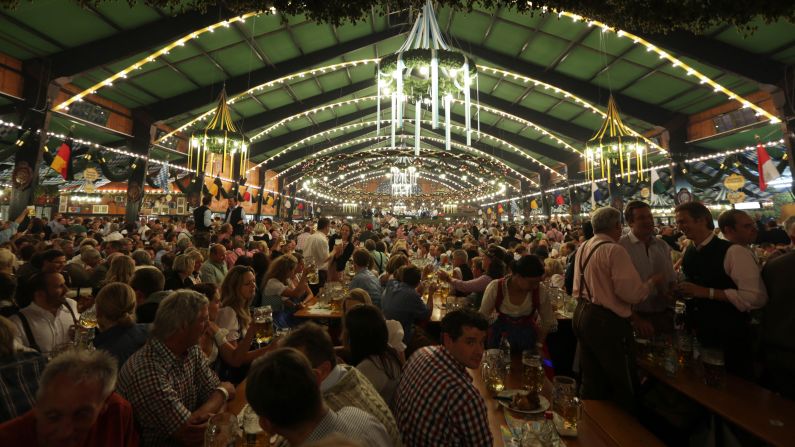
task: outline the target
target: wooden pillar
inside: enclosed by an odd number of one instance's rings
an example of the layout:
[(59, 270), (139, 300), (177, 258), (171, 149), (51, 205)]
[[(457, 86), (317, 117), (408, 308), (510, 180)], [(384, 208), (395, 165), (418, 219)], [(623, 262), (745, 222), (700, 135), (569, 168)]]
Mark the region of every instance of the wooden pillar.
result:
[(133, 110), (133, 137), (129, 141), (129, 148), (131, 152), (141, 156), (143, 158), (137, 158), (132, 161), (130, 173), (127, 186), (127, 198), (125, 214), (125, 221), (128, 223), (134, 222), (138, 220), (142, 202), (144, 197), (144, 188), (149, 154), (150, 144), (154, 136), (156, 130), (150, 117), (138, 110)]
[(24, 63), (25, 83), (23, 90), (25, 100), (20, 105), (18, 110), (22, 127), (17, 136), (21, 145), (15, 153), (15, 162), (11, 177), (12, 189), (9, 210), (9, 220), (15, 220), (28, 206), (33, 204), (35, 188), (39, 183), (39, 169), (43, 155), (43, 149), (47, 141), (47, 133), (51, 118), (50, 105), (52, 100), (56, 95), (59, 89), (55, 84), (51, 86), (49, 77), (40, 75), (43, 71), (38, 60)]
[(257, 206), (256, 210), (255, 221), (260, 221), (261, 217), (262, 205), (266, 187), (265, 183), (266, 171), (260, 166), (257, 171), (258, 179), (260, 187), (261, 187), (257, 202)]
[(551, 205), (548, 199), (546, 190), (551, 188), (551, 175), (545, 171), (541, 171), (539, 175), (540, 182), (541, 186), (541, 198), (542, 212), (548, 221), (551, 217)]

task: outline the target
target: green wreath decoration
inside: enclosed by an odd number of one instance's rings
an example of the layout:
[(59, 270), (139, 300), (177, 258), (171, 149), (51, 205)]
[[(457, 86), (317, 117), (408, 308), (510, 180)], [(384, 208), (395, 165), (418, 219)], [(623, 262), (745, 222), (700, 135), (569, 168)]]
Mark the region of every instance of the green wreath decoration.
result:
[[(402, 53), (402, 60), (407, 71), (408, 75), (403, 77), (404, 94), (411, 99), (426, 98), (430, 96), (431, 86), (431, 76), (420, 74), (420, 67), (429, 67), (433, 51), (429, 49), (411, 49)], [(459, 94), (460, 90), (455, 84), (463, 85), (464, 81), (463, 68), (467, 57), (457, 52), (445, 50), (437, 50), (438, 65), (441, 72), (438, 81), (439, 96), (443, 97), (448, 94), (453, 95)], [(392, 74), (397, 68), (398, 53), (384, 57), (380, 62), (379, 69), (382, 77), (390, 85), (395, 82)], [(476, 66), (473, 62), (469, 67), (470, 79), (474, 79), (477, 73)], [(454, 71), (455, 76), (450, 75)]]

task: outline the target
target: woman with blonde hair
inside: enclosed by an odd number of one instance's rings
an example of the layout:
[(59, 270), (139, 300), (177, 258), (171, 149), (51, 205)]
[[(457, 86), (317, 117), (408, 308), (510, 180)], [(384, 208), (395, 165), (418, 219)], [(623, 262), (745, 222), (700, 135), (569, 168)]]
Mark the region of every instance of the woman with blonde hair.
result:
[(103, 285), (114, 282), (129, 283), (135, 271), (135, 264), (133, 259), (129, 256), (120, 254), (115, 256), (111, 262), (103, 283)]
[(194, 285), (192, 274), (195, 269), (195, 258), (189, 254), (181, 254), (176, 256), (172, 264), (172, 268), (166, 278), (164, 290), (176, 290), (189, 288)]
[(226, 339), (230, 341), (242, 340), (248, 326), (252, 319), (249, 309), (256, 290), (255, 276), (252, 268), (244, 266), (234, 266), (227, 274), (221, 286), (221, 307), (218, 317), (218, 325), (230, 331)]
[(190, 279), (194, 285), (201, 283), (200, 274), (200, 270), (203, 263), (207, 256), (204, 255), (201, 250), (207, 250), (203, 249), (189, 248), (184, 254), (189, 256), (194, 259), (194, 268), (190, 275)]
[(16, 267), (17, 262), (17, 258), (11, 250), (4, 248), (0, 248), (0, 273), (4, 273), (9, 275), (13, 275)]
[(107, 351), (117, 359), (121, 367), (131, 355), (144, 345), (148, 337), (148, 325), (142, 324), (136, 324), (135, 314), (136, 308), (136, 298), (135, 293), (129, 285), (119, 282), (111, 282), (102, 287), (96, 297), (95, 302), (98, 326), (98, 332), (95, 337), (93, 343), (96, 348)]
[[(221, 286), (221, 304), (216, 321), (218, 327), (227, 330), (226, 341), (230, 343), (236, 348), (241, 342), (244, 346), (250, 338), (248, 332), (253, 329), (252, 320), (249, 308), (256, 293), (255, 275), (252, 268), (245, 266), (234, 266), (227, 274)], [(245, 377), (247, 366), (231, 365), (224, 362), (218, 374), (222, 381), (241, 382)], [(243, 349), (248, 350), (248, 345)]]
[(243, 367), (273, 348), (276, 344), (272, 343), (266, 347), (253, 350), (249, 349), (254, 340), (257, 331), (255, 322), (251, 322), (244, 339), (236, 343), (227, 342), (228, 331), (218, 326), (217, 321), (221, 303), (219, 288), (213, 283), (203, 283), (192, 286), (192, 289), (202, 294), (208, 298), (208, 311), (209, 319), (207, 328), (200, 339), (199, 345), (214, 371), (220, 370), (222, 365), (228, 368), (238, 368)]

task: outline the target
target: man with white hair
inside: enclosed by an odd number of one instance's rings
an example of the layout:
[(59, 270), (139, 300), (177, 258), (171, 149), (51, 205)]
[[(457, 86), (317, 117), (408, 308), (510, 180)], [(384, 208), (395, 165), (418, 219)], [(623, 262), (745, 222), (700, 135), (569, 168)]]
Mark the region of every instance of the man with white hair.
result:
[(142, 444), (146, 446), (197, 445), (202, 443), (207, 422), (212, 415), (218, 413), (227, 401), (234, 396), (235, 388), (231, 383), (221, 382), (210, 368), (198, 344), (200, 337), (206, 329), (209, 318), (207, 298), (195, 291), (179, 290), (171, 294), (159, 304), (148, 343), (128, 359), (120, 373), (118, 391), (132, 403), (138, 425), (142, 428)]
[(633, 305), (642, 302), (649, 294), (650, 290), (664, 282), (664, 275), (656, 272), (645, 281), (641, 279), (626, 249), (617, 243), (622, 235), (621, 212), (611, 207), (603, 207), (592, 213), (591, 222), (595, 235), (577, 251), (574, 266), (573, 296), (578, 297), (578, 304), (573, 317), (573, 330), (579, 341), (582, 378), (581, 395), (583, 399), (612, 400), (629, 412), (635, 412), (635, 392), (638, 382), (635, 360), (632, 355), (633, 331), (630, 321)]
[(138, 437), (130, 404), (119, 395), (113, 392), (117, 378), (117, 361), (109, 354), (103, 351), (72, 350), (61, 354), (52, 360), (45, 368), (40, 379), (36, 403), (33, 409), (21, 416), (0, 425), (0, 445), (7, 446), (69, 447), (76, 446), (126, 446), (133, 447), (138, 445)]
[(71, 285), (73, 288), (88, 287), (97, 287), (100, 281), (98, 277), (93, 274), (94, 269), (101, 263), (102, 259), (101, 255), (98, 250), (90, 246), (86, 246), (80, 250), (79, 262), (75, 261), (68, 262), (64, 268), (71, 279)]

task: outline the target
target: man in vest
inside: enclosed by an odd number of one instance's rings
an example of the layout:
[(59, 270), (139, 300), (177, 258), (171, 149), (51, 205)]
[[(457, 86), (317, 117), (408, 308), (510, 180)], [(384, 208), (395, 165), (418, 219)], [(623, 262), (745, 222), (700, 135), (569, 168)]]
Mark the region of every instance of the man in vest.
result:
[(195, 230), (197, 233), (202, 232), (208, 232), (211, 230), (212, 218), (212, 213), (209, 207), (212, 197), (206, 194), (202, 199), (202, 205), (196, 208), (193, 212), (193, 216), (195, 224)]
[(711, 213), (702, 203), (688, 202), (679, 205), (675, 210), (676, 222), (679, 228), (694, 243), (684, 253), (682, 267), (686, 280), (679, 285), (681, 292), (692, 299), (687, 301), (687, 322), (689, 329), (693, 331), (702, 347), (723, 350), (727, 371), (751, 379), (753, 372), (749, 311), (763, 307), (767, 301), (767, 293), (752, 252), (745, 247), (716, 237), (713, 232), (714, 225)]
[(228, 200), (229, 207), (228, 207), (225, 218), (225, 223), (231, 224), (233, 228), (233, 234), (239, 236), (243, 236), (244, 233), (245, 213), (242, 207), (239, 203), (237, 196), (233, 194)]
[(634, 342), (633, 330), (630, 320), (633, 305), (640, 303), (648, 296), (650, 291), (664, 282), (664, 274), (654, 273), (646, 281), (642, 280), (625, 248), (617, 243), (622, 235), (621, 212), (611, 207), (603, 207), (591, 214), (594, 237), (583, 244), (577, 252), (574, 264), (574, 276), (573, 295), (579, 299), (573, 318), (573, 330), (578, 339), (580, 349), (581, 395), (582, 399), (603, 400), (612, 400), (630, 413), (634, 413), (636, 407), (637, 371), (632, 346)]

